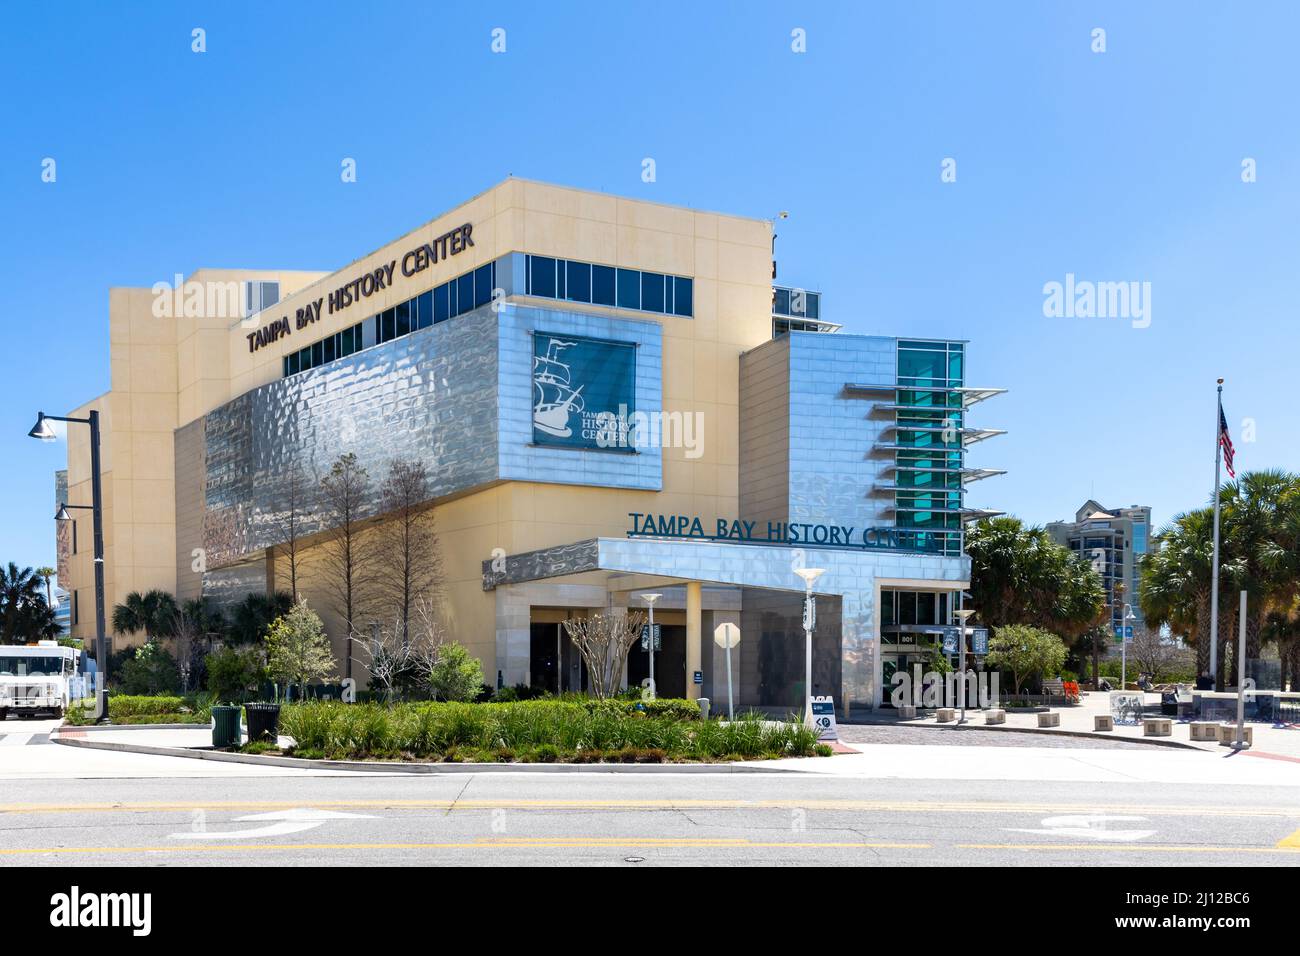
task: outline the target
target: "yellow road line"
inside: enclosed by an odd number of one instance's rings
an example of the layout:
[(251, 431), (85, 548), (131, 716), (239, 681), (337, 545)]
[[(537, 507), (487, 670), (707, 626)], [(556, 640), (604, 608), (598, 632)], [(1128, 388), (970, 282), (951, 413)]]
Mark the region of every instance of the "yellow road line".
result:
[(429, 843), (403, 842), (270, 844), (209, 844), (166, 846), (21, 848), (0, 848), (0, 856), (14, 856), (50, 854), (168, 853), (195, 851), (211, 851), (393, 850), (564, 848), (764, 848), (791, 849), (934, 849), (931, 844), (917, 843), (829, 842), (775, 842), (721, 839), (621, 838), (520, 838), (507, 840)]
[(1298, 830), (1278, 842), (1277, 848), (1284, 849), (1296, 849), (1300, 850), (1300, 830)]
[(1133, 851), (1157, 853), (1293, 853), (1300, 852), (1300, 845), (1293, 848), (1280, 845), (1273, 847), (1249, 846), (1194, 846), (1160, 845), (1139, 843), (1079, 844), (1054, 843), (1031, 844), (955, 844), (957, 849), (1040, 851)]
[(1088, 813), (1100, 810), (1154, 816), (1300, 817), (1300, 805), (1285, 807), (1263, 807), (1140, 805), (983, 802), (935, 802), (838, 800), (715, 800), (679, 799), (569, 800), (425, 800), (337, 800), (170, 802), (55, 804), (0, 804), (0, 815), (13, 814), (128, 812), (206, 811), (300, 808), (338, 809), (342, 808), (458, 810), (508, 809), (525, 810), (613, 810), (660, 809), (739, 810), (786, 809), (931, 813), (1014, 813), (1047, 814)]

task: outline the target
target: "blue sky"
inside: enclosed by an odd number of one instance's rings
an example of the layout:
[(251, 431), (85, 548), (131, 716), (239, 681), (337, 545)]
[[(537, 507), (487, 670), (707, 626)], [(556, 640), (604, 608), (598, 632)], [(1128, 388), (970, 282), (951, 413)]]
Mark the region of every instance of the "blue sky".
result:
[[(1225, 405), (1242, 468), (1300, 467), (1287, 388), (1299, 374), (1295, 281), (1300, 249), (1299, 63), (1292, 48), (1300, 13), (1287, 4), (1155, 3), (621, 3), (419, 4), (382, 1), (368, 4), (35, 4), (9, 6), (0, 51), (0, 246), (7, 347), (0, 382), (0, 560), (53, 564), (52, 475), (64, 452), (25, 438), (37, 410), (62, 411), (108, 388), (108, 287), (151, 284), (202, 265), (334, 269), (510, 174), (763, 218), (788, 209), (777, 246), (781, 283), (822, 290), (825, 315), (851, 331), (970, 339), (970, 383), (1011, 389), (979, 408), (973, 422), (1010, 430), (974, 451), (971, 462), (1010, 472), (973, 486), (971, 504), (1007, 510), (1037, 523), (1068, 516), (1088, 496), (1112, 505), (1151, 504), (1159, 522), (1210, 497), (1216, 376), (1226, 377)], [(1071, 273), (1082, 280), (1151, 283), (1149, 328), (1122, 318), (1045, 318), (1043, 286)], [(341, 158), (357, 159), (358, 183), (340, 183)], [(192, 28), (206, 29), (207, 53), (190, 52)], [(42, 158), (57, 160), (57, 183), (41, 183)], [(506, 29), (506, 54), (489, 50), (494, 27)], [(642, 158), (656, 159), (657, 182), (641, 182)], [(940, 182), (943, 159), (956, 160), (956, 182)], [(1256, 160), (1257, 182), (1242, 183), (1242, 160)], [(806, 30), (807, 52), (791, 51), (793, 29)], [(1106, 52), (1092, 52), (1094, 28), (1106, 30)]]

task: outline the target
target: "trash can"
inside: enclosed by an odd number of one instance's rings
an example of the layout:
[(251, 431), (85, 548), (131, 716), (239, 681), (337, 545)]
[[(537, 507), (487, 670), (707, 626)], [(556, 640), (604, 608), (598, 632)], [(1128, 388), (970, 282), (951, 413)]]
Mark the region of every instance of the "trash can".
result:
[(218, 705), (212, 707), (212, 747), (217, 748), (224, 748), (237, 747), (241, 744), (241, 710), (240, 706)]
[(273, 744), (278, 740), (278, 723), (280, 708), (279, 703), (263, 702), (253, 702), (245, 705), (249, 742), (268, 741)]

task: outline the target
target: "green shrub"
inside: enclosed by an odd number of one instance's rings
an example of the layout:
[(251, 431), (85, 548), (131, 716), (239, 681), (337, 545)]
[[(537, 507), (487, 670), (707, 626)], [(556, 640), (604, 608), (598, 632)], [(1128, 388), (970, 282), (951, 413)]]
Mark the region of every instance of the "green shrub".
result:
[(425, 759), (462, 760), (509, 759), (508, 754), (522, 761), (557, 761), (627, 760), (636, 761), (750, 759), (813, 755), (817, 734), (793, 717), (789, 722), (774, 721), (752, 713), (730, 723), (700, 720), (698, 708), (689, 702), (664, 700), (658, 708), (637, 709), (639, 702), (550, 700), (485, 704), (452, 703), (354, 704), (320, 701), (285, 706), (281, 712), (281, 733), (293, 737), (300, 752), (320, 752), (332, 757), (410, 756)]
[(109, 717), (114, 720), (133, 716), (171, 714), (180, 713), (185, 705), (185, 699), (177, 695), (137, 695), (115, 694), (109, 696)]
[(444, 701), (472, 701), (477, 697), (483, 682), (482, 666), (478, 659), (472, 656), (464, 646), (456, 642), (448, 642), (439, 649), (438, 657), (429, 675), (429, 687), (436, 699)]
[(255, 648), (242, 649), (226, 648), (208, 655), (205, 659), (208, 689), (219, 701), (244, 701), (257, 694), (259, 686), (266, 678), (266, 671), (261, 651)]
[(182, 685), (176, 659), (158, 643), (152, 641), (138, 647), (132, 655), (123, 661), (116, 682), (119, 688), (127, 695), (145, 695), (179, 691)]

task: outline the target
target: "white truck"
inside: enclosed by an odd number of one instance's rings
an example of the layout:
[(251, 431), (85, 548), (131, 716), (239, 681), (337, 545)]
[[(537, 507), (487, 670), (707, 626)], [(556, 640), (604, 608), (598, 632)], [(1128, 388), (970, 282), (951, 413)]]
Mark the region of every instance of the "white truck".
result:
[(62, 716), (72, 701), (81, 698), (84, 681), (78, 671), (81, 650), (60, 646), (56, 641), (42, 641), (29, 645), (0, 645), (0, 720), (4, 720), (10, 712), (20, 716), (32, 716), (44, 712)]

